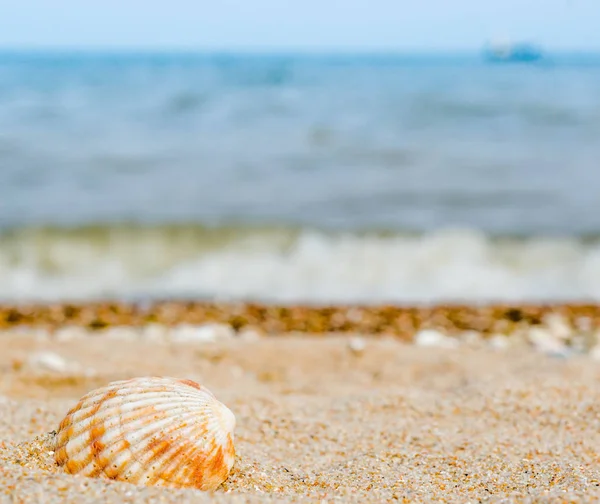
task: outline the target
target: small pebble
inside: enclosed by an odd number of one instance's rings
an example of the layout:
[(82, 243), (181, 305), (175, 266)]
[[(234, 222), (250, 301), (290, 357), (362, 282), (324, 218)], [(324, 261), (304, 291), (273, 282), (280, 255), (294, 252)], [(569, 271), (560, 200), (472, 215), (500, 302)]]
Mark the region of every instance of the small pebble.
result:
[(54, 338), (58, 341), (70, 341), (76, 339), (80, 339), (85, 338), (89, 336), (89, 331), (82, 327), (76, 326), (66, 326), (58, 329), (54, 334)]
[(487, 343), (492, 349), (497, 350), (506, 350), (510, 346), (510, 342), (508, 337), (502, 334), (495, 334), (489, 338)]
[(528, 341), (533, 345), (535, 349), (543, 353), (553, 355), (563, 355), (567, 353), (567, 348), (562, 340), (546, 329), (535, 327), (531, 327), (528, 332)]
[(571, 335), (573, 331), (572, 329), (563, 316), (557, 313), (550, 313), (544, 316), (543, 321), (551, 335), (558, 340), (567, 341)]
[(30, 355), (27, 360), (27, 363), (29, 367), (36, 369), (62, 373), (68, 371), (70, 367), (68, 361), (58, 354), (51, 352), (38, 352)]
[(449, 337), (438, 331), (427, 329), (418, 332), (415, 336), (414, 342), (417, 346), (428, 347), (456, 348), (459, 344), (459, 343), (456, 339)]
[(360, 337), (351, 337), (348, 341), (347, 347), (351, 353), (357, 356), (362, 355), (366, 348), (366, 342), (364, 338)]
[(171, 340), (174, 342), (182, 343), (193, 342), (214, 342), (218, 340), (229, 339), (235, 336), (235, 332), (231, 326), (224, 324), (206, 324), (198, 326), (188, 325), (181, 325), (173, 328), (169, 335)]

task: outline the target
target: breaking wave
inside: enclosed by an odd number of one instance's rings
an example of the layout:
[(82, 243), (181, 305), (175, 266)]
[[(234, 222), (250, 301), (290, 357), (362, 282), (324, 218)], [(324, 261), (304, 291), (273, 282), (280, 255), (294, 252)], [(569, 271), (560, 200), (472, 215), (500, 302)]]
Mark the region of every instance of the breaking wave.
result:
[(424, 234), (335, 232), (310, 229), (209, 227), (190, 225), (165, 225), (152, 227), (110, 225), (73, 228), (42, 228), (5, 231), (0, 237), (0, 298), (5, 301), (31, 301), (113, 299), (198, 298), (316, 303), (329, 302), (460, 302), (600, 300), (600, 240), (573, 238), (505, 238), (491, 237), (471, 229), (448, 229)]

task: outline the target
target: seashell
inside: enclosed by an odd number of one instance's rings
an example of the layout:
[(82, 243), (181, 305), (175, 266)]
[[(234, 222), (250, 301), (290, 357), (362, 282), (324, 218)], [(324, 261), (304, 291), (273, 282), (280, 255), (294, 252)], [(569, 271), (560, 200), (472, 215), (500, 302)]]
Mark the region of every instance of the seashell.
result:
[(55, 460), (67, 473), (129, 482), (135, 484), (179, 488), (194, 488), (202, 490), (214, 490), (227, 479), (235, 460), (234, 440), (235, 415), (207, 389), (191, 380), (162, 377), (142, 377), (112, 383), (88, 393), (70, 410), (59, 426), (55, 443)]

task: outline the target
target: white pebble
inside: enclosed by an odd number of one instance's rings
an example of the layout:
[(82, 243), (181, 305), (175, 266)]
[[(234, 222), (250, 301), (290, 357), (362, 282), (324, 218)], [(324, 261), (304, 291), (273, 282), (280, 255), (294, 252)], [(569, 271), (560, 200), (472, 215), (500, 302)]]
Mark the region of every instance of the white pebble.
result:
[(549, 313), (544, 317), (543, 321), (546, 326), (551, 334), (557, 339), (564, 341), (568, 340), (571, 335), (573, 331), (565, 318), (561, 315), (557, 313)]
[(459, 343), (456, 339), (449, 337), (438, 331), (429, 329), (425, 329), (418, 332), (414, 337), (414, 341), (417, 346), (428, 347), (432, 347), (453, 348), (457, 347)]
[(54, 338), (58, 341), (71, 341), (75, 339), (80, 339), (84, 338), (88, 336), (88, 332), (84, 328), (77, 326), (65, 326), (58, 329), (54, 334)]
[(506, 350), (510, 345), (509, 338), (502, 334), (495, 334), (488, 339), (488, 344), (492, 349), (497, 350)]
[(30, 355), (27, 361), (28, 365), (33, 368), (46, 370), (56, 372), (64, 372), (68, 370), (70, 366), (66, 359), (55, 353), (51, 352), (38, 352)]
[(170, 334), (171, 341), (182, 343), (189, 342), (213, 342), (219, 340), (232, 338), (235, 334), (235, 332), (231, 326), (224, 324), (207, 324), (199, 326), (185, 325), (184, 324), (173, 328)]
[(534, 347), (537, 350), (547, 354), (560, 355), (566, 354), (568, 350), (563, 341), (548, 330), (536, 327), (532, 327), (528, 332), (528, 340)]
[(348, 342), (347, 346), (350, 351), (351, 352), (356, 355), (360, 355), (365, 351), (366, 347), (366, 342), (364, 338), (360, 337), (351, 337)]

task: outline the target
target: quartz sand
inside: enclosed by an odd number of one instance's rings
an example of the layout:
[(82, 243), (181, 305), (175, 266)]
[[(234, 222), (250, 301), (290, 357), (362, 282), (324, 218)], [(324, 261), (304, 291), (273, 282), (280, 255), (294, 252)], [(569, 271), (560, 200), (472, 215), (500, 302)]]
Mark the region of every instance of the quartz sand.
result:
[[(503, 349), (464, 344), (455, 348), (421, 347), (390, 338), (310, 337), (301, 336), (224, 338), (215, 341), (138, 338), (124, 330), (112, 337), (82, 332), (61, 338), (25, 331), (0, 335), (0, 502), (62, 503), (193, 502), (560, 502), (592, 502), (600, 500), (600, 364), (588, 355), (545, 355), (523, 344)], [(144, 375), (164, 375), (191, 378), (209, 387), (236, 415), (237, 464), (227, 482), (215, 493), (140, 487), (128, 484), (63, 474), (53, 463), (50, 433), (81, 395), (110, 381)]]

